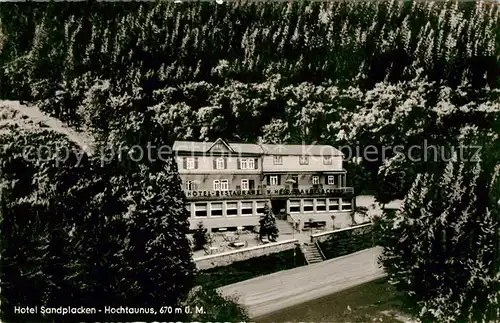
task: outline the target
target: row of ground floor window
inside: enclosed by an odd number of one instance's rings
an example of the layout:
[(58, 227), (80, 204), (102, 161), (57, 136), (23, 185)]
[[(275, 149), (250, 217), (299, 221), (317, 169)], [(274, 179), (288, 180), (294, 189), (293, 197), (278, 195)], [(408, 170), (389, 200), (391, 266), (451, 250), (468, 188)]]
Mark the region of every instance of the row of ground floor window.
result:
[[(223, 217), (250, 216), (263, 215), (265, 205), (269, 200), (232, 200), (228, 201), (196, 202), (189, 203), (187, 207), (192, 218)], [(307, 199), (291, 199), (282, 204), (287, 208), (279, 210), (292, 215), (295, 213), (311, 213), (334, 212), (345, 212), (352, 211), (352, 200), (339, 198), (311, 198)]]

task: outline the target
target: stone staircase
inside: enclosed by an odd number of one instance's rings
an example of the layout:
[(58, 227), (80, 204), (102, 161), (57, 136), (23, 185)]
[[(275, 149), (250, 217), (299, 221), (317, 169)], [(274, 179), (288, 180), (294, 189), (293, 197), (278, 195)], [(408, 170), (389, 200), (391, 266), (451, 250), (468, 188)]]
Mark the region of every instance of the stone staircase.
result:
[(293, 233), (293, 226), (288, 222), (289, 221), (276, 219), (276, 224), (279, 231), (279, 235), (281, 236), (286, 235), (292, 235)]
[(302, 246), (302, 250), (304, 254), (304, 256), (308, 264), (311, 264), (321, 262), (324, 260), (322, 255), (320, 251), (314, 243), (304, 243)]

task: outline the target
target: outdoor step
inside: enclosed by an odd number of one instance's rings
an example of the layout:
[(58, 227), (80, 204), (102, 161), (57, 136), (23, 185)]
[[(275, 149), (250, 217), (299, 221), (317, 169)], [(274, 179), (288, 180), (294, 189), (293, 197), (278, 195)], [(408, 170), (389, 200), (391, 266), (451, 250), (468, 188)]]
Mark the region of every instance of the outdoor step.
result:
[(307, 243), (306, 242), (303, 246), (303, 252), (306, 259), (309, 264), (322, 262), (323, 258), (318, 248), (315, 244)]
[(305, 255), (309, 258), (321, 258), (323, 257), (319, 254), (313, 254), (315, 255), (310, 254), (309, 255)]

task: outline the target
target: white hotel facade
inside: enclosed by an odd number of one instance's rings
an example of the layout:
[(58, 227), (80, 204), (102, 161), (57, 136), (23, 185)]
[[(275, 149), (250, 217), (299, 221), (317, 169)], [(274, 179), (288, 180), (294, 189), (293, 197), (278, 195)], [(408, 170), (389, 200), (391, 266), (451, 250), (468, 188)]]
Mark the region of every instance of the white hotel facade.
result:
[(332, 146), (322, 145), (280, 145), (229, 143), (219, 139), (213, 142), (176, 141), (173, 148), (187, 200), (187, 207), (190, 214), (190, 228), (195, 229), (200, 221), (210, 230), (215, 231), (220, 228), (234, 229), (240, 227), (250, 229), (258, 225), (266, 202), (270, 204), (276, 217), (287, 221), (299, 229), (312, 227), (341, 228), (352, 224), (354, 193), (352, 187), (346, 187), (346, 173), (343, 167), (343, 154)]

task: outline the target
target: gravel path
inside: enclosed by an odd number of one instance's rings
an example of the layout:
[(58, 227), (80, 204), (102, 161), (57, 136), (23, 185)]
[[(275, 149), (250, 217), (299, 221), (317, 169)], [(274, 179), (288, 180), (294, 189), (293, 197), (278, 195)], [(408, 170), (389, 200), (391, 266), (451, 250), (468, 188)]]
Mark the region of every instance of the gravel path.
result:
[(223, 295), (237, 297), (237, 301), (248, 309), (250, 317), (254, 318), (321, 297), (371, 281), (385, 276), (383, 269), (376, 263), (382, 248), (375, 247), (334, 259), (321, 262), (252, 279), (219, 288)]
[(15, 115), (9, 116), (8, 120), (2, 120), (2, 123), (22, 123), (26, 125), (30, 124), (35, 125), (43, 125), (53, 130), (66, 136), (70, 140), (75, 143), (90, 155), (93, 153), (93, 142), (91, 137), (84, 133), (76, 131), (72, 129), (56, 118), (48, 116), (38, 109), (37, 105), (29, 106), (22, 105), (19, 101), (0, 100), (0, 108), (8, 109), (16, 112)]

